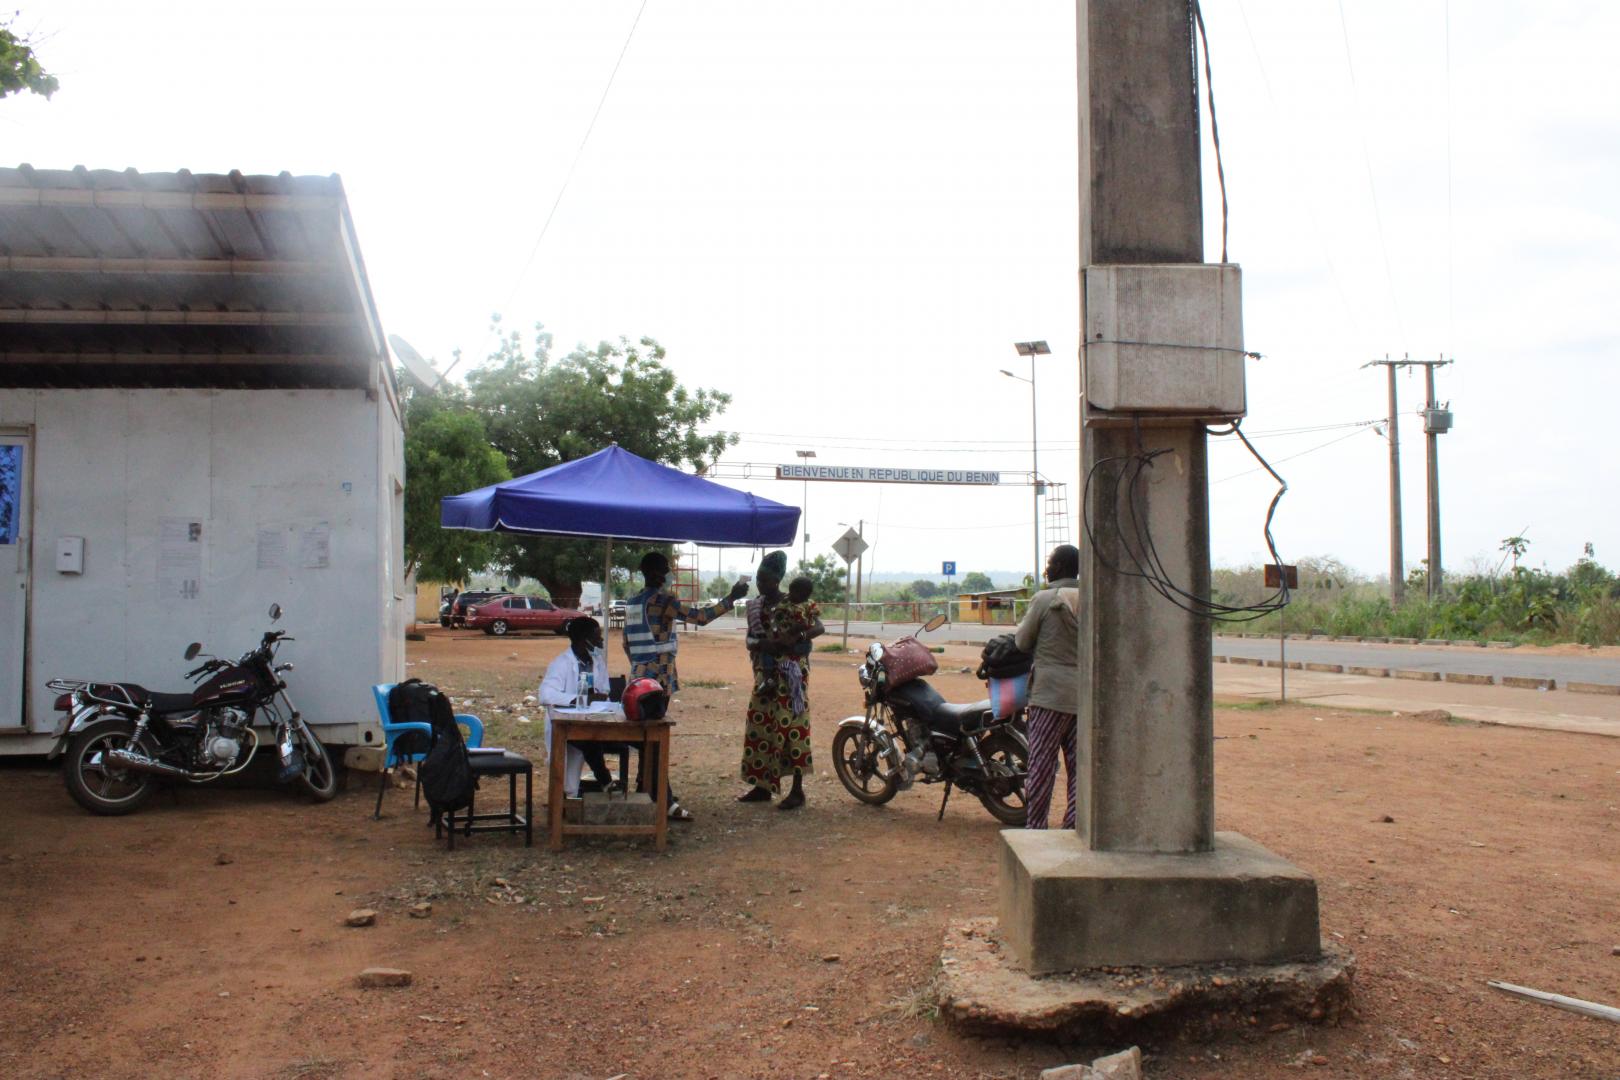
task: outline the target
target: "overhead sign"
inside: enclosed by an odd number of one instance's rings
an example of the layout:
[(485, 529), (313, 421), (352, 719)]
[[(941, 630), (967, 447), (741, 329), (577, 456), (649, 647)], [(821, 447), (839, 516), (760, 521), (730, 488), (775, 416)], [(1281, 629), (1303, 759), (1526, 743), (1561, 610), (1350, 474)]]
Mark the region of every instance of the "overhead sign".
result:
[(832, 546), (834, 551), (842, 557), (846, 563), (851, 563), (863, 553), (869, 546), (854, 528), (849, 528)]
[(942, 575), (949, 577), (953, 577), (956, 573), (956, 561), (942, 561)]
[(1001, 472), (978, 470), (901, 468), (800, 464), (782, 464), (776, 466), (776, 479), (831, 481), (975, 485), (1000, 485)]

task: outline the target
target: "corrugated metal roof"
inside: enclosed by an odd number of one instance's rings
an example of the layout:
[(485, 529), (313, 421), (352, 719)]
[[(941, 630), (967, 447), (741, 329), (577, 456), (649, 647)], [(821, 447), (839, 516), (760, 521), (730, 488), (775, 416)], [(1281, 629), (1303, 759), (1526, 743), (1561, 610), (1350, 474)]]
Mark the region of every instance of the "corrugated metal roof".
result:
[(25, 166), (0, 169), (0, 385), (65, 386), (375, 387), (390, 377), (386, 349), (340, 178), (94, 170), (41, 170)]

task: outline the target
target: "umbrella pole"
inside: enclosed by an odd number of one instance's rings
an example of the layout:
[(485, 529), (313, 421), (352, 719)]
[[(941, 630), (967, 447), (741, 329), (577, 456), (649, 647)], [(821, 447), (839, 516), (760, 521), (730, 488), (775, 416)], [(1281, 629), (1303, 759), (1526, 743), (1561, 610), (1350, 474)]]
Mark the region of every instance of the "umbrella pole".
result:
[[(604, 639), (607, 631), (611, 626), (611, 602), (612, 538), (608, 537), (605, 542), (604, 553), (604, 570), (602, 588), (602, 613), (604, 625)], [(611, 678), (611, 662), (607, 660), (608, 670)], [(611, 656), (611, 650), (604, 650), (607, 656)]]

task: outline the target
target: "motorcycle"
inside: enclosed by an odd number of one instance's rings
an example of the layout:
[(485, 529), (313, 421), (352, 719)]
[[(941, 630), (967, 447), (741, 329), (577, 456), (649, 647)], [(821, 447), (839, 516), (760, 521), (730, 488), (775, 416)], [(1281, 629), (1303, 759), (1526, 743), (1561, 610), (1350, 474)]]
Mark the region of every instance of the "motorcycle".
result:
[[(291, 701), (283, 674), (294, 669), (292, 663), (273, 663), (280, 644), (295, 640), (281, 630), (266, 630), (259, 645), (233, 662), (211, 656), (184, 677), (200, 684), (190, 693), (159, 693), (134, 684), (64, 679), (51, 680), (47, 686), (61, 692), (55, 707), (66, 715), (56, 724), (57, 753), (65, 753), (64, 772), (69, 794), (84, 808), (98, 815), (125, 815), (139, 808), (154, 792), (159, 777), (201, 784), (245, 770), (261, 744), (253, 725), (256, 719), (272, 728), (281, 761), (281, 781), (296, 780), (320, 802), (337, 794), (336, 772), (329, 755)], [(188, 662), (201, 655), (202, 644), (193, 642), (183, 653)], [(281, 609), (277, 603), (268, 610), (271, 623), (280, 621)]]
[[(890, 687), (883, 661), (885, 646), (874, 641), (857, 673), (864, 692), (865, 716), (851, 716), (840, 723), (831, 748), (836, 773), (848, 792), (861, 802), (880, 806), (917, 782), (946, 784), (938, 816), (941, 820), (953, 786), (978, 797), (988, 812), (1005, 826), (1022, 827), (1027, 819), (1022, 793), (1027, 772), (1028, 744), (1020, 713), (998, 720), (988, 699), (967, 705), (949, 703), (921, 677)], [(919, 633), (935, 630), (946, 621), (942, 614), (921, 626)]]

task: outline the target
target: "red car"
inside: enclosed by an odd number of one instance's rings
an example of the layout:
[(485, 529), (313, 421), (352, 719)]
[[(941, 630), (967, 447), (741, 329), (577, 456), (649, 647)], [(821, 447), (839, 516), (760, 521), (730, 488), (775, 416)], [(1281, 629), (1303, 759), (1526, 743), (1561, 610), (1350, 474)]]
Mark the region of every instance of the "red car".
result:
[(566, 621), (586, 614), (580, 610), (557, 606), (547, 599), (532, 596), (498, 595), (480, 601), (467, 608), (465, 614), (465, 627), (481, 629), (487, 634), (498, 636), (525, 630), (554, 632), (562, 635)]

